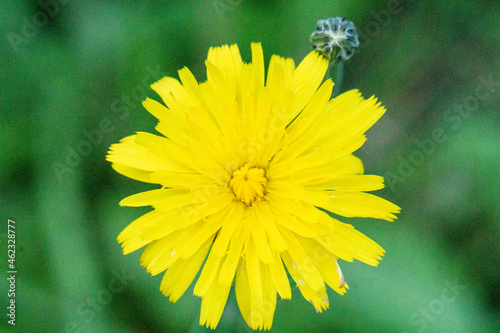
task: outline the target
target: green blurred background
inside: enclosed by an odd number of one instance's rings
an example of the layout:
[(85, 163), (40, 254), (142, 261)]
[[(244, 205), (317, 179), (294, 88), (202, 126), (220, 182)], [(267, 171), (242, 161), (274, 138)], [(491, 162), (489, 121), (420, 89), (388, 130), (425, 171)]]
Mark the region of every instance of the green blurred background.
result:
[[(294, 287), (292, 301), (278, 300), (272, 331), (277, 332), (500, 332), (500, 115), (500, 1), (245, 1), (239, 0), (175, 1), (78, 1), (4, 1), (0, 6), (1, 87), (0, 132), (0, 290), (2, 329), (35, 332), (204, 332), (198, 324), (201, 299), (192, 295), (192, 288), (174, 305), (158, 291), (162, 275), (151, 278), (139, 264), (140, 251), (124, 257), (115, 238), (122, 229), (149, 209), (121, 208), (117, 203), (127, 195), (156, 187), (130, 180), (114, 172), (104, 158), (109, 145), (138, 130), (153, 132), (156, 120), (142, 108), (141, 101), (147, 96), (158, 99), (148, 85), (165, 75), (177, 77), (177, 70), (187, 65), (201, 82), (205, 79), (204, 60), (210, 46), (238, 43), (244, 60), (250, 61), (250, 42), (262, 41), (267, 64), (272, 53), (294, 58), (297, 64), (310, 50), (309, 37), (318, 19), (343, 15), (357, 24), (361, 45), (359, 52), (346, 64), (343, 91), (358, 88), (367, 97), (375, 94), (389, 110), (368, 133), (368, 141), (356, 154), (364, 159), (366, 173), (386, 176), (386, 188), (376, 193), (401, 206), (402, 211), (397, 222), (342, 218), (378, 242), (388, 252), (378, 269), (358, 262), (341, 264), (351, 290), (343, 297), (329, 290), (331, 309), (319, 315)], [(7, 324), (7, 221), (10, 217), (16, 222), (17, 257), (16, 327)], [(221, 332), (248, 332), (232, 295), (217, 330)]]

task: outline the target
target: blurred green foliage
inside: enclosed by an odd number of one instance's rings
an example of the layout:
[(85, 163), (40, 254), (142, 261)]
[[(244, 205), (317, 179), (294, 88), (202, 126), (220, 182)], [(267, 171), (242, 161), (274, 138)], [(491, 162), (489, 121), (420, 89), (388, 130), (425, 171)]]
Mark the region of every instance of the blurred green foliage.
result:
[[(272, 332), (401, 332), (500, 332), (500, 115), (500, 3), (496, 1), (243, 1), (228, 0), (198, 1), (79, 1), (4, 1), (0, 6), (1, 85), (0, 92), (0, 247), (2, 327), (12, 330), (6, 319), (7, 218), (17, 221), (17, 330), (24, 332), (201, 332), (206, 330), (198, 325), (200, 301), (190, 290), (174, 305), (158, 292), (161, 276), (151, 277), (139, 265), (140, 251), (124, 257), (116, 240), (117, 233), (147, 210), (118, 207), (118, 202), (127, 195), (154, 188), (116, 174), (104, 158), (109, 145), (138, 130), (153, 132), (156, 120), (141, 107), (141, 99), (155, 96), (148, 85), (165, 75), (177, 77), (177, 70), (187, 65), (201, 82), (205, 79), (204, 62), (209, 46), (238, 43), (244, 60), (250, 61), (250, 42), (261, 41), (267, 64), (272, 53), (294, 58), (297, 64), (311, 49), (308, 39), (318, 19), (342, 15), (355, 22), (360, 33), (360, 51), (346, 64), (343, 90), (358, 88), (366, 96), (376, 95), (387, 108), (387, 113), (368, 133), (368, 141), (358, 153), (364, 160), (366, 173), (385, 175), (387, 188), (377, 193), (403, 207), (396, 223), (343, 218), (386, 248), (387, 254), (378, 269), (355, 262), (341, 265), (351, 290), (342, 297), (329, 290), (331, 309), (318, 315), (295, 287), (292, 301), (279, 300)], [(248, 331), (232, 295), (217, 331)]]

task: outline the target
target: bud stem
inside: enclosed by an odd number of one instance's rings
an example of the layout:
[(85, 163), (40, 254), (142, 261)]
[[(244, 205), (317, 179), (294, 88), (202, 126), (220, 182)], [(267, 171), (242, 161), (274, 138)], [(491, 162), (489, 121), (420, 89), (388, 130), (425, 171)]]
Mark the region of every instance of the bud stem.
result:
[(332, 97), (339, 96), (342, 85), (344, 62), (350, 59), (359, 46), (359, 41), (357, 32), (354, 23), (342, 17), (335, 17), (324, 19), (317, 22), (316, 30), (312, 32), (310, 39), (313, 49), (317, 51), (331, 62), (325, 77), (331, 76), (335, 85), (332, 93)]
[(331, 62), (329, 67), (328, 74), (331, 72), (331, 77), (334, 83), (334, 87), (332, 93), (332, 98), (337, 97), (341, 92), (342, 85), (343, 83), (344, 65), (344, 61), (333, 61), (335, 62)]

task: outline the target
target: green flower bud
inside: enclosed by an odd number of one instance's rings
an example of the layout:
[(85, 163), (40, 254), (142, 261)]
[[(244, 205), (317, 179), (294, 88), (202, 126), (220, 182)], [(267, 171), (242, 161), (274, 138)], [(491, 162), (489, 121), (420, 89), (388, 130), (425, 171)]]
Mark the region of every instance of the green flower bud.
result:
[(320, 20), (318, 21), (316, 30), (311, 34), (310, 39), (313, 48), (323, 55), (327, 59), (334, 62), (337, 61), (344, 61), (350, 59), (359, 46), (359, 41), (357, 32), (354, 23), (344, 18), (336, 17)]

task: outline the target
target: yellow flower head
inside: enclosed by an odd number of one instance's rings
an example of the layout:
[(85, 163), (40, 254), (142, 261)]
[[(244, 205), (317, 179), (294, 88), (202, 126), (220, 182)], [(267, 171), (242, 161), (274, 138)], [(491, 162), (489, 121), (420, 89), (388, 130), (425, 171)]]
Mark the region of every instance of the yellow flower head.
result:
[(162, 136), (140, 132), (112, 145), (107, 158), (117, 172), (139, 181), (160, 184), (161, 188), (133, 195), (119, 202), (123, 206), (153, 206), (153, 210), (130, 224), (118, 237), (125, 255), (146, 245), (140, 262), (153, 276), (165, 271), (160, 290), (175, 303), (188, 288), (201, 268), (202, 272), (195, 285), (194, 294), (202, 298), (200, 324), (215, 328), (219, 321), (233, 283), (239, 308), (247, 324), (254, 329), (270, 329), (278, 296), (289, 300), (292, 294), (287, 271), (304, 297), (320, 312), (330, 307), (325, 283), (339, 294), (344, 294), (348, 287), (337, 262), (339, 258), (349, 262), (355, 259), (376, 266), (385, 250), (349, 225), (332, 218), (325, 211), (347, 217), (370, 217), (392, 221), (400, 207), (366, 192), (383, 188), (383, 177), (363, 174), (362, 161), (351, 154), (365, 142), (364, 132), (380, 118), (385, 110), (375, 98), (364, 99), (358, 91), (352, 90), (330, 100), (333, 83), (329, 80), (321, 84), (329, 62), (313, 50), (296, 68), (293, 60), (272, 55), (266, 79), (261, 44), (252, 43), (252, 63), (243, 63), (237, 45), (210, 48), (206, 64), (208, 81), (199, 84), (187, 67), (179, 71), (180, 82), (167, 76), (152, 85), (165, 104), (147, 98), (143, 106), (160, 121), (156, 128)]

